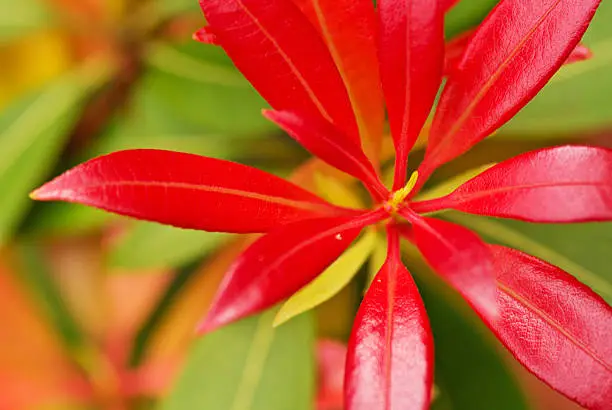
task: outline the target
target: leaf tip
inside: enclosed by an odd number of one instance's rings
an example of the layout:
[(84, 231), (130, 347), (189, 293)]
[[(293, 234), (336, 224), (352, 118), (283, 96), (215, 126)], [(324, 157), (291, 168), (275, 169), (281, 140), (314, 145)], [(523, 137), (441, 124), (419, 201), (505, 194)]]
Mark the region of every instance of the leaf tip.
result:
[(48, 190), (46, 189), (47, 185), (44, 185), (30, 192), (28, 195), (31, 200), (40, 201), (42, 201), (50, 199)]
[(276, 328), (280, 326), (290, 320), (292, 316), (287, 314), (282, 308), (276, 315), (273, 321), (272, 326), (274, 328)]
[(201, 43), (211, 45), (219, 45), (218, 39), (215, 34), (211, 31), (210, 27), (204, 27), (193, 33), (192, 38), (194, 40)]

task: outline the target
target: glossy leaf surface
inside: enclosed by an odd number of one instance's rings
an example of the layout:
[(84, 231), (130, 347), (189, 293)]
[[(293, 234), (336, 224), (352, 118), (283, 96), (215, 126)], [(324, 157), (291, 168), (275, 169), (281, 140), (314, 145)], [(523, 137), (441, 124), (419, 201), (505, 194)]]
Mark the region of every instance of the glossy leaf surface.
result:
[(313, 115), (321, 115), (341, 128), (358, 141), (358, 133), (355, 119), (344, 83), (327, 48), (314, 27), (307, 18), (291, 0), (272, 0), (264, 2), (257, 0), (204, 0), (200, 3), (211, 29), (216, 35), (219, 42), (239, 69), (269, 103), (277, 110), (296, 110)]
[(363, 227), (382, 218), (377, 214), (366, 214), (366, 216), (354, 218), (331, 218), (315, 220), (308, 220), (281, 227), (260, 238), (241, 255), (230, 268), (218, 292), (210, 312), (199, 329), (206, 332), (267, 308), (290, 296), (311, 281), (331, 264), (355, 239)]
[(602, 148), (579, 146), (563, 146), (530, 152), (513, 158), (492, 167), (462, 185), (448, 196), (411, 205), (416, 212), (428, 210), (449, 208), (475, 214), (510, 218), (538, 222), (570, 222), (603, 221), (612, 219), (612, 150)]
[[(445, 52), (445, 75), (448, 75), (452, 72), (457, 69), (475, 31), (476, 30), (471, 30), (457, 36), (450, 41), (446, 43)], [(593, 55), (590, 49), (586, 45), (579, 43), (572, 51), (565, 62), (566, 65), (590, 59)]]
[[(612, 19), (612, 3), (604, 0), (599, 7), (582, 41), (592, 51), (593, 57), (588, 60), (567, 66), (558, 72), (537, 96), (511, 121), (504, 128), (505, 132), (515, 138), (554, 138), (560, 135), (572, 138), (585, 132), (596, 132), (610, 127), (612, 119), (612, 105), (610, 105), (608, 96), (612, 93), (612, 78), (609, 74), (612, 69), (612, 27), (609, 23)], [(567, 99), (568, 94), (573, 98)]]
[(444, 45), (443, 28), (443, 11), (438, 3), (427, 0), (406, 1), (402, 0), (382, 0), (377, 3), (380, 19), (380, 60), (382, 81), (396, 153), (396, 171), (393, 189), (399, 189), (404, 185), (406, 176), (407, 157), (419, 134), (429, 114), (442, 78)]
[(421, 166), (423, 175), (428, 175), (440, 165), (462, 154), (475, 144), (489, 135), (515, 115), (541, 89), (568, 57), (584, 33), (601, 0), (576, 1), (572, 0), (502, 0), (475, 33), (457, 69), (449, 78), (441, 98), (437, 113), (432, 126), (425, 162)]
[(435, 382), (440, 394), (433, 402), (430, 410), (461, 410), (465, 409), (478, 410), (528, 410), (532, 409), (505, 351), (500, 348), (494, 336), (487, 329), (475, 312), (428, 266), (415, 247), (406, 247), (407, 253), (405, 257), (409, 269), (413, 274), (423, 298), (432, 329), (435, 345), (435, 352), (437, 359), (435, 365)]
[(488, 242), (502, 245), (517, 249), (544, 260), (568, 272), (592, 289), (606, 300), (608, 304), (612, 305), (612, 272), (609, 268), (609, 245), (612, 241), (612, 222), (604, 223), (600, 222), (575, 224), (536, 224), (513, 220), (492, 218), (477, 216), (456, 212), (446, 212), (444, 218), (466, 226), (482, 235)]
[(301, 115), (293, 112), (283, 111), (265, 111), (264, 115), (282, 128), (298, 142), (313, 154), (329, 164), (363, 181), (376, 192), (379, 198), (385, 198), (388, 194), (386, 189), (380, 181), (371, 163), (358, 145), (332, 124), (320, 118)]
[(311, 282), (295, 294), (285, 302), (279, 311), (274, 321), (275, 326), (282, 324), (294, 317), (315, 307), (330, 299), (341, 291), (354, 277), (370, 255), (375, 244), (376, 236), (375, 232), (369, 231), (343, 254), (322, 273)]
[(521, 363), (536, 375), (556, 389), (589, 409), (606, 410), (612, 402), (612, 344), (612, 308), (591, 290), (563, 271), (547, 263), (512, 249), (492, 245), (498, 284), (498, 299), (501, 314), (497, 320), (491, 320), (489, 325), (499, 338)]
[(490, 251), (484, 242), (475, 234), (463, 227), (441, 220), (430, 218), (420, 218), (412, 225), (412, 233), (414, 242), (432, 268), (448, 282), (476, 309), (488, 312), (492, 316), (496, 315), (495, 286), (493, 263)]
[(196, 340), (187, 358), (184, 369), (166, 400), (161, 405), (162, 410), (212, 409), (287, 410), (285, 409), (310, 410), (315, 388), (314, 381), (315, 374), (314, 363), (314, 328), (312, 318), (306, 314), (284, 326), (276, 329), (272, 327), (273, 312), (266, 312), (259, 316), (252, 317), (226, 327)]
[(346, 87), (356, 118), (366, 152), (373, 158), (380, 148), (385, 118), (383, 95), (380, 80), (376, 40), (377, 22), (372, 0), (294, 0), (316, 26), (330, 51)]
[(395, 232), (390, 234), (390, 242), (388, 258), (367, 292), (357, 314), (349, 343), (345, 377), (345, 405), (348, 410), (428, 409), (429, 405), (433, 379), (433, 342), (426, 313), (417, 288), (410, 274), (402, 264), (399, 253), (399, 240)]
[(263, 232), (282, 224), (319, 215), (334, 215), (333, 207), (317, 197), (293, 184), (260, 170), (232, 162), (177, 152), (157, 150), (127, 150), (96, 158), (69, 171), (35, 191), (33, 197), (40, 200), (60, 200), (84, 204), (120, 214), (186, 228), (230, 232)]

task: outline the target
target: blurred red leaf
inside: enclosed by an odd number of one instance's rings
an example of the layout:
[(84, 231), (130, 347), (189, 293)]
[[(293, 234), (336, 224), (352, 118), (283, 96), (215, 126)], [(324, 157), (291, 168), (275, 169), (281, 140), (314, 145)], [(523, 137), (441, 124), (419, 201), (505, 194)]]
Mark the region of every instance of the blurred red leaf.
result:
[(317, 404), (317, 410), (343, 410), (343, 395), (344, 373), (346, 360), (347, 348), (344, 344), (331, 340), (319, 340), (317, 344), (318, 381)]
[(168, 224), (184, 228), (241, 233), (266, 231), (281, 224), (318, 216), (333, 216), (347, 213), (289, 182), (254, 168), (232, 162), (177, 152), (156, 150), (131, 150), (118, 152), (91, 160), (67, 172), (35, 191), (32, 195), (36, 200), (61, 200), (89, 205), (120, 214)]
[(428, 409), (433, 380), (433, 342), (425, 309), (414, 281), (400, 260), (399, 242), (398, 233), (391, 231), (389, 235), (389, 250), (387, 260), (375, 278), (364, 298), (357, 315), (349, 343), (345, 379), (345, 402), (347, 410)]

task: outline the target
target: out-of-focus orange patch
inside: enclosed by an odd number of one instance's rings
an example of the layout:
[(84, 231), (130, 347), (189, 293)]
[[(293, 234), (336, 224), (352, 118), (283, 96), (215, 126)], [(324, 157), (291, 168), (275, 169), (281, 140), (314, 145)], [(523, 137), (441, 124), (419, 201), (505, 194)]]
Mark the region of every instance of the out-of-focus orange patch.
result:
[(86, 382), (65, 357), (65, 353), (56, 335), (46, 322), (38, 307), (31, 300), (22, 284), (16, 279), (16, 275), (9, 267), (5, 259), (0, 259), (0, 298), (4, 306), (0, 331), (0, 409), (20, 410), (38, 404), (71, 401), (76, 397), (82, 397), (88, 394), (88, 388)]

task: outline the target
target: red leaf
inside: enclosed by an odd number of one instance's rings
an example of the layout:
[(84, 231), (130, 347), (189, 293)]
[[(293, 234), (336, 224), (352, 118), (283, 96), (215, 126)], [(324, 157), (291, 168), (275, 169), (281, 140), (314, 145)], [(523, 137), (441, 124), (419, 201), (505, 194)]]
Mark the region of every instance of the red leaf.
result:
[(345, 402), (347, 410), (356, 410), (425, 409), (429, 408), (433, 374), (433, 341), (426, 312), (414, 281), (400, 260), (399, 240), (396, 232), (390, 231), (389, 236), (390, 241), (388, 258), (370, 287), (359, 309), (350, 338), (345, 376)]
[(476, 310), (488, 312), (489, 316), (494, 316), (497, 309), (495, 299), (495, 281), (492, 256), (487, 246), (476, 234), (461, 226), (437, 219), (411, 216), (404, 211), (399, 211), (413, 222), (411, 233), (411, 238), (432, 268), (454, 287)]
[(388, 192), (378, 177), (372, 165), (359, 146), (339, 130), (332, 124), (318, 117), (302, 115), (287, 111), (269, 111), (263, 111), (265, 116), (276, 123), (298, 142), (313, 154), (329, 164), (363, 181), (374, 193), (376, 199), (386, 199)]
[(208, 26), (207, 26), (200, 29), (194, 33), (192, 38), (196, 41), (206, 44), (213, 45), (219, 45), (218, 40), (216, 36)]
[(328, 47), (346, 86), (362, 137), (364, 148), (374, 158), (375, 153), (380, 149), (385, 118), (384, 103), (379, 70), (376, 41), (377, 19), (372, 0), (294, 0), (319, 30), (321, 35)]
[(609, 410), (612, 402), (612, 309), (597, 294), (568, 274), (554, 266), (513, 249), (497, 246), (491, 246), (495, 262), (498, 285), (498, 299), (500, 314), (497, 320), (489, 320), (488, 324), (498, 337), (521, 363), (537, 376), (555, 389), (587, 408), (593, 410)]
[(331, 340), (319, 340), (316, 347), (318, 370), (318, 385), (316, 403), (316, 410), (338, 410), (343, 408), (343, 388), (345, 364), (346, 360), (347, 348), (344, 344)]
[(457, 70), (453, 71), (446, 85), (431, 129), (427, 154), (420, 170), (420, 175), (428, 175), (440, 165), (460, 155), (504, 124), (535, 96), (564, 62), (581, 39), (601, 0), (502, 0), (480, 26), (470, 41)]
[(439, 0), (439, 4), (440, 4), (443, 10), (447, 11), (457, 4), (459, 0)]
[(378, 0), (381, 30), (380, 54), (382, 82), (396, 151), (396, 163), (394, 189), (398, 189), (403, 186), (406, 178), (407, 158), (430, 112), (442, 78), (444, 45), (443, 22), (443, 11), (437, 3), (430, 0)]
[(285, 180), (251, 167), (227, 161), (177, 152), (157, 150), (129, 150), (118, 152), (91, 160), (65, 173), (32, 193), (32, 198), (39, 200), (59, 200), (87, 205), (124, 215), (191, 229), (244, 233), (249, 232), (264, 232), (280, 225), (295, 221), (314, 217), (347, 215), (346, 211), (327, 203), (314, 195)]
[(583, 44), (578, 44), (572, 52), (565, 62), (565, 64), (570, 64), (587, 60), (592, 59), (593, 55), (592, 51), (586, 46)]
[(412, 204), (411, 208), (416, 212), (426, 212), (443, 209), (454, 209), (475, 214), (510, 218), (536, 222), (571, 222), (602, 221), (612, 219), (612, 149), (580, 146), (563, 146), (530, 152), (500, 163), (468, 181), (446, 197)]
[(220, 44), (245, 76), (274, 108), (280, 110), (295, 110), (313, 115), (321, 114), (358, 141), (358, 133), (355, 119), (344, 84), (331, 56), (321, 38), (307, 18), (291, 0), (201, 0), (200, 5)]
[[(457, 69), (468, 46), (472, 37), (476, 30), (469, 30), (452, 39), (451, 41), (447, 42), (445, 50), (445, 75), (447, 76)], [(583, 44), (579, 43), (572, 51), (568, 58), (566, 59), (565, 64), (569, 64), (590, 59), (593, 55), (590, 49)]]
[(384, 211), (374, 211), (357, 217), (349, 218), (331, 218), (302, 221), (279, 228), (262, 237), (252, 244), (236, 261), (228, 271), (213, 303), (207, 317), (200, 327), (200, 331), (207, 332), (270, 307), (293, 294), (312, 280), (333, 262), (353, 241), (365, 226), (377, 222), (386, 216)]

